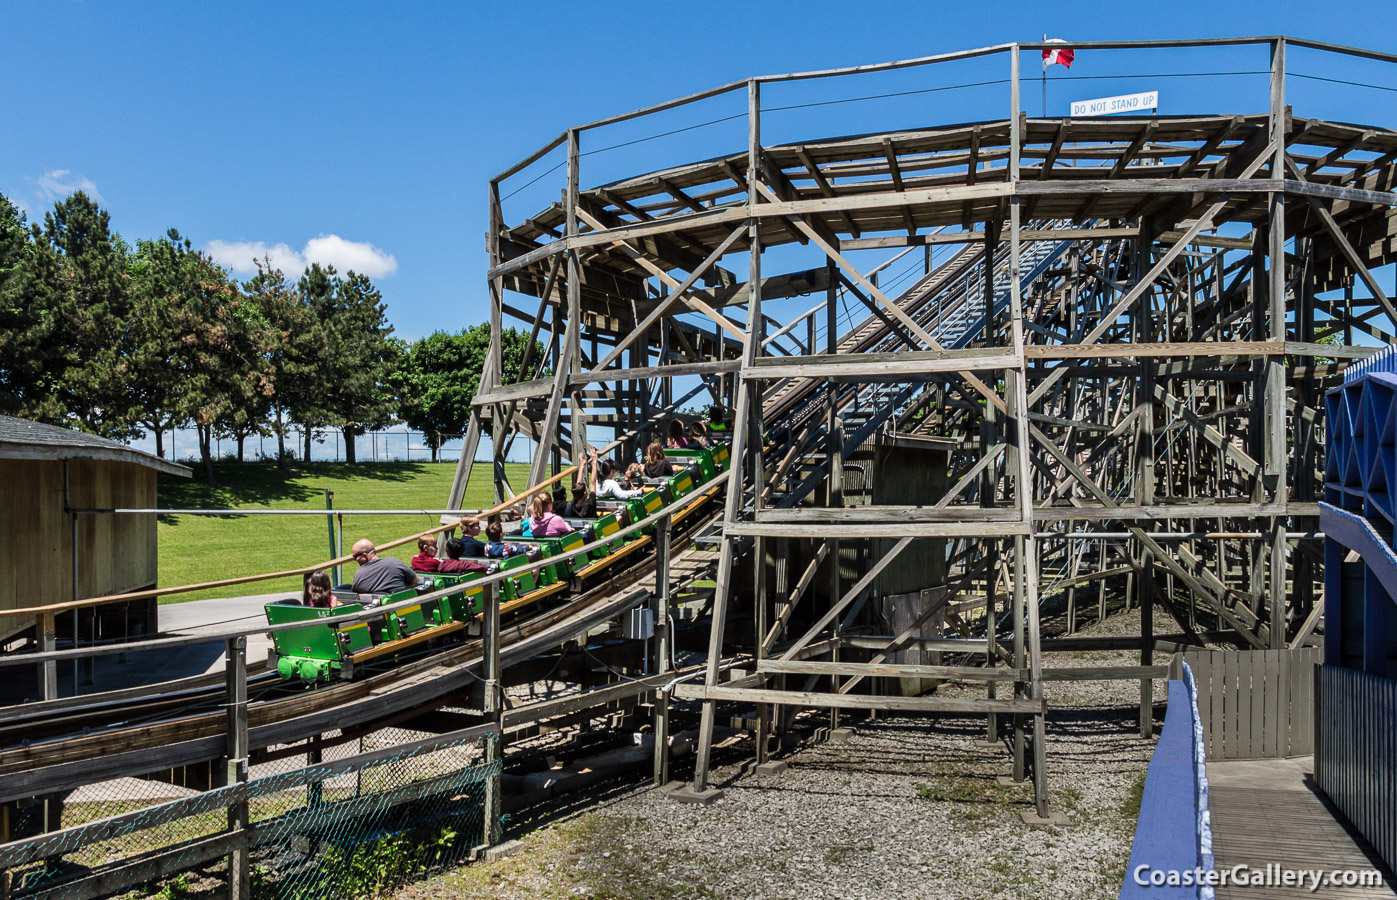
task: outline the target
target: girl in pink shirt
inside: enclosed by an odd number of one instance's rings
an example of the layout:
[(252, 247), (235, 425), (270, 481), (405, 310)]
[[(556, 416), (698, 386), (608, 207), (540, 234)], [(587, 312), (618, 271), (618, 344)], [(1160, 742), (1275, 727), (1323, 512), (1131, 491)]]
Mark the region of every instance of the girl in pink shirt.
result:
[(548, 492), (544, 491), (535, 496), (530, 505), (531, 516), (528, 523), (530, 534), (536, 538), (555, 537), (570, 533), (574, 530), (566, 521), (552, 512), (552, 500)]

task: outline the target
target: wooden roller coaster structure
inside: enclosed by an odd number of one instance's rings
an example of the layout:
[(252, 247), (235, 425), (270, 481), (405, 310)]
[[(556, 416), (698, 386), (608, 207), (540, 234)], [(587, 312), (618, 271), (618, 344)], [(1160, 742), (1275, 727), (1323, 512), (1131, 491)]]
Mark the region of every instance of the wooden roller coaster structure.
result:
[[(1241, 114), (1068, 119), (1029, 117), (1022, 108), (1020, 60), (1051, 45), (1010, 44), (880, 65), (748, 79), (570, 129), (490, 182), (489, 277), (493, 334), (512, 315), (549, 334), (548, 375), (504, 385), (498, 336), (491, 349), (463, 460), (492, 423), (496, 459), (524, 432), (539, 442), (529, 481), (536, 484), (593, 424), (635, 436), (694, 395), (675, 399), (674, 379), (699, 376), (715, 402), (733, 406), (734, 480), (726, 498), (706, 679), (679, 694), (703, 701), (703, 729), (692, 793), (705, 798), (716, 704), (756, 704), (759, 759), (766, 759), (771, 706), (975, 712), (1009, 721), (1016, 781), (1032, 775), (1039, 817), (1046, 817), (1041, 603), (1065, 596), (1066, 632), (1075, 630), (1084, 586), (1097, 583), (1099, 615), (1113, 597), (1140, 608), (1139, 666), (1091, 672), (1094, 677), (1140, 679), (1142, 733), (1150, 734), (1157, 606), (1191, 643), (1206, 629), (1246, 648), (1299, 646), (1320, 622), (1316, 502), (1323, 442), (1321, 394), (1346, 365), (1397, 334), (1397, 310), (1369, 270), (1397, 260), (1393, 206), (1397, 134), (1386, 128), (1298, 117), (1287, 104), (1287, 50), (1397, 63), (1389, 54), (1284, 37), (1078, 44), (1079, 52), (1207, 47), (1268, 54), (1264, 111)], [(990, 57), (1004, 61), (1010, 98), (1004, 119), (772, 145), (763, 142), (763, 88), (783, 83), (934, 66)], [(583, 189), (583, 137), (596, 130), (729, 94), (747, 95), (745, 150)], [(875, 641), (852, 627), (878, 574), (919, 538), (951, 541), (951, 575), (916, 624), (948, 605), (981, 611), (960, 637), (926, 640), (910, 629)], [(843, 458), (878, 430), (942, 436), (956, 442), (950, 490), (938, 502), (914, 507), (844, 504)], [(851, 586), (834, 581), (828, 608), (809, 610), (805, 632), (786, 634), (819, 560), (848, 543), (878, 541), (879, 552)], [(851, 261), (852, 251), (942, 246), (960, 248), (895, 297)], [(560, 202), (508, 224), (501, 186), (561, 151), (567, 172)], [(854, 691), (880, 675), (985, 680), (984, 699), (912, 698)], [(801, 542), (817, 555), (793, 589), (760, 575), (749, 590), (733, 580), (737, 560), (750, 554), (760, 574)], [(968, 653), (971, 666), (896, 666), (886, 658), (912, 645)], [(757, 639), (734, 647), (724, 627), (736, 601), (753, 603)], [(797, 318), (777, 322), (763, 304), (811, 292), (826, 300)], [(814, 265), (771, 273), (768, 250), (799, 243)], [(835, 309), (841, 299), (867, 307), (868, 319), (841, 334)], [(722, 681), (723, 661), (738, 651), (753, 661), (743, 676)], [(730, 256), (746, 257), (745, 283), (719, 265)], [(826, 659), (795, 660), (819, 638)], [(459, 500), (470, 471), (462, 467), (450, 499)], [(521, 295), (539, 301), (533, 314), (515, 305)], [(804, 677), (804, 690), (785, 690), (788, 677)]]
[[(488, 607), (482, 637), (357, 682), (250, 706), (244, 693), (235, 713), (161, 714), (135, 728), (109, 712), (154, 696), (86, 697), (0, 711), (0, 731), (59, 714), (72, 731), (0, 748), (0, 802), (237, 754), (222, 729), (240, 713), (242, 755), (312, 739), (328, 729), (404, 721), (447, 704), (476, 678), (487, 682), (469, 721), (519, 726), (626, 700), (652, 702), (657, 748), (663, 748), (670, 700), (697, 701), (703, 713), (691, 797), (707, 800), (718, 705), (754, 710), (757, 757), (766, 763), (787, 709), (880, 710), (984, 716), (987, 738), (1009, 742), (1015, 781), (1032, 780), (1038, 820), (1049, 820), (1044, 681), (1075, 678), (1139, 680), (1141, 733), (1151, 733), (1156, 652), (1207, 639), (1255, 648), (1301, 646), (1321, 623), (1321, 556), (1314, 542), (1324, 437), (1322, 394), (1348, 364), (1397, 336), (1397, 310), (1370, 270), (1397, 261), (1397, 131), (1296, 116), (1287, 104), (1287, 50), (1397, 64), (1395, 55), (1278, 36), (1190, 41), (1079, 43), (1078, 52), (1203, 47), (1268, 54), (1266, 109), (1242, 114), (1069, 119), (1028, 117), (1022, 108), (1020, 59), (1049, 45), (1016, 43), (873, 66), (752, 78), (568, 130), (489, 183), (491, 343), (447, 508), (459, 509), (484, 432), (493, 440), (495, 494), (501, 505), (567, 477), (590, 428), (608, 428), (627, 457), (686, 403), (731, 407), (731, 462), (720, 511), (694, 517), (671, 553), (668, 527), (658, 528), (652, 552), (568, 605), (504, 627)], [(970, 62), (1002, 62), (1010, 100), (1003, 119), (777, 144), (762, 141), (763, 90), (771, 85)], [(629, 594), (654, 572), (654, 671), (534, 708), (505, 710), (497, 696), (502, 671), (651, 600)], [(729, 94), (746, 97), (747, 146), (737, 152), (583, 189), (584, 135)], [(947, 492), (933, 503), (849, 505), (847, 458), (881, 433), (937, 437), (952, 449)], [(914, 620), (891, 629), (874, 611), (879, 576), (923, 541), (945, 541), (945, 581), (924, 592)], [(706, 658), (682, 678), (672, 671), (671, 588), (713, 564)], [(501, 188), (560, 151), (565, 169), (562, 201), (509, 224)], [(860, 252), (927, 248), (924, 274), (893, 295), (850, 259)], [(522, 381), (505, 384), (500, 332), (510, 316), (546, 338), (543, 359), (525, 350)], [(1120, 638), (1074, 638), (1094, 588), (1096, 618), (1123, 605), (1139, 609), (1139, 634)], [(1106, 648), (1139, 651), (1139, 665), (1083, 669), (1045, 667), (1045, 651)], [(899, 677), (983, 684), (979, 696), (904, 695), (889, 688)], [(501, 463), (521, 434), (537, 442), (525, 490), (511, 488)], [(899, 663), (908, 647), (958, 655), (954, 665)], [(811, 309), (778, 321), (777, 300), (821, 294)], [(867, 315), (841, 328), (840, 305), (864, 306)], [(1155, 634), (1157, 607), (1176, 622), (1178, 634)], [(746, 259), (746, 281), (720, 265), (731, 256)], [(182, 688), (218, 699), (220, 685), (191, 682)], [(46, 652), (40, 663), (100, 651)], [(946, 621), (955, 631), (927, 636), (927, 623)], [(1047, 614), (1060, 635), (1044, 637)], [(932, 247), (951, 249), (933, 266)]]

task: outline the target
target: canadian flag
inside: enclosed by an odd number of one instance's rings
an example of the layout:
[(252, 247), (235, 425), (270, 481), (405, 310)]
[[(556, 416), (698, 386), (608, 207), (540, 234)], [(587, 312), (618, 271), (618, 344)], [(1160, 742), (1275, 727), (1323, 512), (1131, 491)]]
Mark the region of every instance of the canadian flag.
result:
[[(1043, 68), (1046, 72), (1048, 65), (1059, 64), (1069, 68), (1074, 58), (1074, 50), (1065, 46), (1060, 48), (1042, 49)], [(1047, 39), (1051, 43), (1066, 43), (1060, 39)]]

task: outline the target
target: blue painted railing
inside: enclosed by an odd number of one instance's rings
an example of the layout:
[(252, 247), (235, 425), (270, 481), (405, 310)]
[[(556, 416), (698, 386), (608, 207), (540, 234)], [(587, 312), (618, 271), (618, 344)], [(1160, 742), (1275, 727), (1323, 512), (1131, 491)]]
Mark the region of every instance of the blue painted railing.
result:
[(1389, 346), (1364, 359), (1350, 363), (1344, 370), (1344, 382), (1355, 381), (1367, 374), (1376, 372), (1397, 373), (1397, 347)]
[(1197, 708), (1197, 693), (1190, 668), (1183, 663), (1183, 680), (1170, 680), (1168, 709), (1160, 737), (1149, 765), (1132, 850), (1120, 896), (1121, 900), (1181, 900), (1186, 897), (1213, 900), (1215, 890), (1206, 882), (1214, 868), (1203, 731)]

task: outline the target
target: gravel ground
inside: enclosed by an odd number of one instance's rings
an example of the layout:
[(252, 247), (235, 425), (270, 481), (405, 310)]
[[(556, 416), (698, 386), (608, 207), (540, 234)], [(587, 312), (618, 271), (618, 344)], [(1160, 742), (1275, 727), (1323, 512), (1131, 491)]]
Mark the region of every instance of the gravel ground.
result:
[[(889, 718), (859, 722), (852, 740), (808, 745), (786, 758), (791, 769), (776, 776), (757, 776), (741, 761), (715, 768), (712, 779), (726, 798), (709, 808), (676, 803), (649, 785), (615, 791), (537, 828), (518, 830), (522, 850), (507, 859), (476, 863), (400, 890), (398, 900), (461, 898), (766, 898), (864, 898), (1117, 897), (1128, 857), (1143, 774), (1155, 743), (1138, 737), (1138, 682), (1048, 683), (1048, 769), (1051, 803), (1070, 817), (1071, 827), (1029, 827), (1018, 816), (1033, 803), (1028, 785), (1000, 786), (994, 777), (1010, 771), (1008, 746), (983, 747), (983, 718)], [(1050, 666), (1138, 665), (1129, 652), (1053, 653)], [(1138, 615), (1126, 613), (1084, 630), (1082, 634), (1138, 633)], [(944, 696), (979, 696), (984, 687), (943, 687)], [(1155, 684), (1156, 719), (1162, 718), (1167, 686)]]

